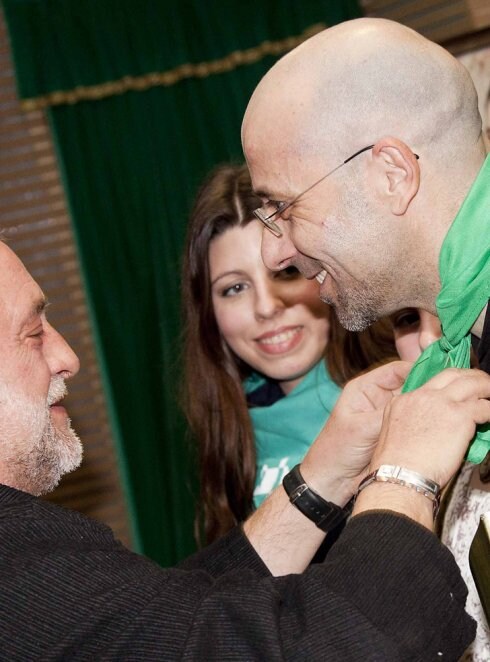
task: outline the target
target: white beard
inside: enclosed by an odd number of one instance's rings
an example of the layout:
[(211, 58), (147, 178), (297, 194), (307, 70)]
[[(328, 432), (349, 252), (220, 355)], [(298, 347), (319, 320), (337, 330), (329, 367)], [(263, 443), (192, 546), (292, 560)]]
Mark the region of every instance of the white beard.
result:
[(46, 401), (32, 401), (25, 394), (15, 393), (11, 387), (0, 384), (0, 481), (15, 488), (37, 495), (46, 493), (54, 489), (63, 475), (77, 468), (80, 464), (82, 457), (82, 446), (68, 419), (62, 428), (55, 426), (51, 417), (49, 406), (62, 398), (67, 393), (64, 379), (58, 375), (52, 378)]

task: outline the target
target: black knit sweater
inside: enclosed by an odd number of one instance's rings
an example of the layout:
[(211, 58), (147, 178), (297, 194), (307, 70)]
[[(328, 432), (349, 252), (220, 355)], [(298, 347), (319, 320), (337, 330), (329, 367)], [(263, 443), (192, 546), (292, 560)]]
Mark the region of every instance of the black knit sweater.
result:
[(0, 660), (184, 660), (339, 661), (457, 660), (474, 636), (474, 623), (464, 612), (466, 589), (452, 556), (430, 532), (405, 518), (388, 513), (367, 513), (353, 518), (323, 564), (312, 566), (303, 574), (273, 579), (239, 528), (174, 569), (164, 569), (122, 547), (104, 525), (4, 486), (0, 486)]

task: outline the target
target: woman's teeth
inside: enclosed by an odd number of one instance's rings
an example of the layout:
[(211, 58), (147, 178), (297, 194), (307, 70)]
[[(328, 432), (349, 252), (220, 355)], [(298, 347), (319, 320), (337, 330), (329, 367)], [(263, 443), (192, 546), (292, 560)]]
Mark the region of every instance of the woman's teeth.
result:
[(324, 270), (323, 270), (315, 276), (316, 279), (320, 285), (323, 284), (324, 281), (327, 275), (326, 271)]
[(260, 344), (279, 344), (287, 341), (295, 335), (299, 330), (299, 328), (294, 329), (279, 333), (276, 335), (266, 338), (260, 339)]

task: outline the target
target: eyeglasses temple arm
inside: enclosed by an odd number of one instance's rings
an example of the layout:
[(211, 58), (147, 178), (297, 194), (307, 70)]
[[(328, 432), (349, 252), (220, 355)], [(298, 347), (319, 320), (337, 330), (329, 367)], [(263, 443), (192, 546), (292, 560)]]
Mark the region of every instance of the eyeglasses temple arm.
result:
[[(374, 147), (374, 144), (363, 148), (352, 155), (343, 162), (344, 165), (362, 153)], [(417, 160), (419, 159), (419, 155), (415, 153), (414, 154), (414, 155)]]

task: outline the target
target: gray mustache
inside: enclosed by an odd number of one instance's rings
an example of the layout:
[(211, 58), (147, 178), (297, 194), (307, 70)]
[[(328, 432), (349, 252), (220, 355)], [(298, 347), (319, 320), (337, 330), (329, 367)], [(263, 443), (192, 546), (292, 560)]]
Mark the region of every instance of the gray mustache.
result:
[(47, 402), (48, 406), (52, 405), (60, 400), (68, 393), (65, 381), (62, 377), (58, 376), (54, 376), (51, 381), (47, 397)]

